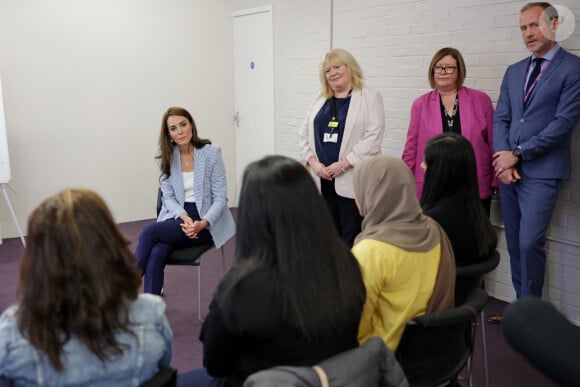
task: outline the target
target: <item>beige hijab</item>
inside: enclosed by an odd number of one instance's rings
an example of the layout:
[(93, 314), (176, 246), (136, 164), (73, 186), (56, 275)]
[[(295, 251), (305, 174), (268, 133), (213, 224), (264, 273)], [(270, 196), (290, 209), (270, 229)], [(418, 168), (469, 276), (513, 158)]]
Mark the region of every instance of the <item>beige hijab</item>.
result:
[(361, 233), (355, 238), (355, 244), (364, 239), (373, 239), (393, 245), (407, 251), (426, 252), (434, 248), (437, 244), (441, 244), (441, 260), (433, 294), (428, 308), (428, 312), (447, 309), (453, 305), (455, 278), (455, 262), (453, 254), (448, 238), (436, 221), (424, 215), (416, 196), (416, 185), (412, 174), (408, 168), (400, 159), (385, 155), (379, 155), (366, 160), (355, 167), (353, 177), (354, 191), (363, 219)]

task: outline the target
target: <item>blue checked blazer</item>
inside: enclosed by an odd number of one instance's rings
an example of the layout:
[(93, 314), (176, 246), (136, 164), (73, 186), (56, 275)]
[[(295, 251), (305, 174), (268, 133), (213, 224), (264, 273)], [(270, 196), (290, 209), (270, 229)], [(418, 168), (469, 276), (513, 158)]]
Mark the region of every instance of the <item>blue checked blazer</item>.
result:
[[(213, 145), (207, 145), (195, 149), (194, 166), (194, 191), (197, 209), (201, 217), (209, 222), (208, 229), (212, 236), (215, 245), (218, 249), (229, 240), (235, 233), (235, 224), (231, 213), (227, 205), (227, 182), (225, 168), (221, 153), (221, 147)], [(160, 179), (160, 184), (162, 192), (162, 206), (157, 221), (161, 221), (178, 218), (180, 214), (185, 213), (184, 204), (185, 196), (179, 151), (175, 145), (171, 165), (171, 174), (168, 178), (163, 174)]]

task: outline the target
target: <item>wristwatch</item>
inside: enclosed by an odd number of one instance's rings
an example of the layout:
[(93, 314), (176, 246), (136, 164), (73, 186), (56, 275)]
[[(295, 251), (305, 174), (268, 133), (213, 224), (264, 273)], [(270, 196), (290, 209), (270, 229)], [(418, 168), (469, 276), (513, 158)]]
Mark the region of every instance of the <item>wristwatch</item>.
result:
[(520, 146), (516, 146), (512, 151), (512, 154), (517, 157), (517, 158), (521, 160), (522, 158), (522, 148)]

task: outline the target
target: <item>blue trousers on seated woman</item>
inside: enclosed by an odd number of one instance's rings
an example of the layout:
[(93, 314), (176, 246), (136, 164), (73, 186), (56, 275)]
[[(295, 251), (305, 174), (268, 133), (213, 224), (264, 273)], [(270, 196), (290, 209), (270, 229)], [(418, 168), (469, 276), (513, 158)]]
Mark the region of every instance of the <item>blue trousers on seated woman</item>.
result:
[[(165, 260), (175, 248), (176, 249), (196, 246), (204, 244), (212, 243), (212, 238), (210, 232), (206, 229), (202, 230), (198, 235), (196, 239), (191, 239), (185, 235), (181, 228), (182, 219), (171, 219), (151, 224), (145, 227), (139, 237), (139, 242), (135, 254), (137, 261), (137, 265), (144, 275), (144, 292), (160, 295), (163, 284)], [(195, 204), (191, 202), (185, 202), (184, 208), (188, 214), (194, 221), (201, 219)]]

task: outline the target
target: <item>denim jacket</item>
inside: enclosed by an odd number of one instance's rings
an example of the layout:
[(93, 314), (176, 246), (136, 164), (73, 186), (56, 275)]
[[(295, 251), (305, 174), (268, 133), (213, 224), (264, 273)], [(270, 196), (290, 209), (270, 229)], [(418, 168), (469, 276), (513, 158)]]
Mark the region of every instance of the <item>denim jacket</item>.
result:
[(168, 366), (171, 360), (173, 335), (165, 314), (165, 304), (160, 297), (148, 294), (140, 294), (138, 298), (132, 303), (129, 310), (130, 328), (136, 336), (123, 332), (117, 335), (118, 341), (129, 346), (121, 356), (106, 362), (100, 360), (73, 336), (65, 345), (62, 357), (64, 370), (59, 373), (53, 369), (47, 357), (35, 349), (21, 334), (18, 328), (18, 305), (12, 305), (0, 317), (0, 375), (13, 380), (16, 386), (93, 386), (136, 386), (149, 379), (163, 366)]

